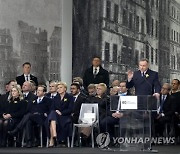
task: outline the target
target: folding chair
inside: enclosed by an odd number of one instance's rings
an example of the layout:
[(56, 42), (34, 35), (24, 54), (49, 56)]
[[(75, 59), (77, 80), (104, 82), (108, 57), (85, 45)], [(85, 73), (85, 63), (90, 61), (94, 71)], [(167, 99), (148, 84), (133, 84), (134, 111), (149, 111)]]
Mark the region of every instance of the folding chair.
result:
[(74, 143), (74, 139), (76, 128), (89, 127), (91, 128), (91, 134), (92, 148), (94, 148), (94, 127), (97, 127), (99, 131), (99, 117), (98, 104), (96, 103), (91, 104), (85, 103), (84, 102), (81, 106), (81, 108), (78, 122), (80, 123), (76, 124), (73, 124), (73, 131), (72, 136), (71, 147), (73, 147)]

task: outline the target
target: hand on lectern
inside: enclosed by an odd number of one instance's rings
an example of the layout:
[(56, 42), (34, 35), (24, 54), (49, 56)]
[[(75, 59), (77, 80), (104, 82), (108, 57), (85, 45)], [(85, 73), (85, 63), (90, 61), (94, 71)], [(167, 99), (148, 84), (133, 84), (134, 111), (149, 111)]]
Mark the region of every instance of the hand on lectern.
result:
[(115, 118), (119, 118), (123, 117), (123, 113), (117, 112), (116, 112), (111, 115)]

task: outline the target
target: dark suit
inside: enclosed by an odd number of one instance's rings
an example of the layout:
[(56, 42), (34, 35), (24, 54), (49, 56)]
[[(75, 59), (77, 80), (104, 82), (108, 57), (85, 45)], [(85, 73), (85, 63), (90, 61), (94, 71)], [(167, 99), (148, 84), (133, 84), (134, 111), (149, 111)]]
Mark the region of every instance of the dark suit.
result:
[[(23, 73), (21, 76), (17, 76), (16, 79), (17, 83), (22, 86), (25, 81), (26, 81)], [(34, 81), (36, 85), (37, 86), (38, 86), (38, 82), (37, 77), (34, 76), (30, 74), (30, 80)]]
[(51, 93), (47, 93), (46, 96), (47, 97), (53, 99), (56, 97), (59, 97), (58, 96), (59, 94), (57, 92), (56, 96), (53, 97), (54, 98), (51, 97)]
[[(54, 121), (56, 121), (57, 127), (57, 137), (58, 141), (66, 141), (67, 137), (72, 132), (69, 132), (71, 127), (70, 127), (72, 123), (71, 115), (73, 110), (74, 103), (73, 100), (73, 96), (67, 93), (66, 93), (63, 99), (61, 101), (61, 99), (60, 95), (59, 95), (53, 99), (52, 108), (52, 110), (48, 117), (48, 123), (47, 127), (49, 127), (49, 122)], [(58, 110), (60, 111), (62, 115), (59, 115), (54, 111)], [(47, 132), (48, 134), (50, 133), (48, 132)]]
[(26, 127), (26, 133), (27, 141), (30, 142), (31, 142), (32, 138), (32, 126), (35, 125), (41, 125), (41, 127), (44, 123), (46, 119), (45, 115), (44, 114), (46, 113), (48, 115), (50, 111), (51, 107), (51, 99), (50, 99), (46, 97), (44, 97), (40, 103), (37, 103), (37, 100), (33, 101), (34, 102), (29, 102), (27, 108), (27, 114), (26, 114), (18, 125), (18, 129), (22, 129), (25, 125)]
[(31, 92), (29, 92), (27, 96), (24, 97), (25, 102), (26, 101), (24, 109), (28, 110), (27, 109), (27, 107), (30, 102), (32, 103), (33, 101), (37, 99), (37, 96)]
[(7, 92), (7, 93), (0, 96), (0, 103), (4, 103), (7, 102), (9, 94), (9, 92)]
[(176, 137), (179, 136), (180, 136), (180, 129), (178, 125), (179, 123), (180, 125), (180, 91), (179, 91), (175, 93), (170, 94), (175, 97), (176, 107), (176, 111), (175, 109), (176, 114), (174, 118), (175, 132)]
[(77, 98), (74, 102), (73, 114), (72, 119), (73, 119), (73, 123), (78, 123), (79, 116), (80, 112), (81, 106), (82, 103), (86, 103), (86, 99), (83, 94), (80, 93)]
[(129, 83), (127, 80), (126, 86), (128, 89), (134, 87), (135, 87), (135, 94), (138, 95), (151, 95), (155, 93), (160, 93), (161, 89), (161, 87), (160, 83), (158, 79), (158, 73), (149, 69), (148, 69), (145, 76), (142, 77), (141, 72), (142, 71), (135, 71), (132, 79)]
[(30, 91), (26, 97), (24, 97), (24, 101), (25, 100), (29, 102), (32, 102), (37, 99), (37, 96), (33, 93), (31, 92)]
[(92, 66), (86, 70), (83, 78), (83, 84), (85, 89), (87, 89), (88, 85), (93, 83), (96, 84), (101, 83), (105, 83), (108, 87), (109, 85), (109, 75), (108, 71), (104, 69), (100, 66), (100, 68), (98, 73), (94, 78), (93, 71), (93, 66)]
[[(173, 116), (176, 109), (175, 110), (176, 106), (175, 101), (175, 97), (170, 95), (167, 95), (167, 96), (163, 104), (162, 109), (162, 111), (161, 109), (159, 114), (158, 113), (156, 117), (160, 116), (158, 115), (161, 114), (162, 113), (166, 116), (162, 116), (158, 119), (155, 119), (155, 129), (156, 133), (160, 133), (158, 134), (163, 135), (162, 133), (163, 133), (165, 125), (167, 122), (171, 122), (173, 120)], [(160, 94), (160, 106), (162, 105), (162, 101), (161, 96)]]

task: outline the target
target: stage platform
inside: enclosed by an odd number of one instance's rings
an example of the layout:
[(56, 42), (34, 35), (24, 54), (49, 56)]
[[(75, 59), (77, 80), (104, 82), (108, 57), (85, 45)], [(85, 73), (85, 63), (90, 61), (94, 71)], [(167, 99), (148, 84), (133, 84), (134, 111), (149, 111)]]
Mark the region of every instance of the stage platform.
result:
[[(119, 152), (117, 148), (116, 150), (118, 151), (109, 150), (104, 150), (97, 148), (87, 148), (85, 147), (79, 148), (75, 147), (77, 148), (28, 148), (0, 148), (0, 154), (124, 154), (137, 154), (150, 153), (148, 152), (144, 152), (140, 151), (136, 152), (132, 151), (120, 151)], [(153, 150), (158, 150), (158, 154), (180, 154), (180, 145), (160, 145), (158, 146), (153, 146)]]

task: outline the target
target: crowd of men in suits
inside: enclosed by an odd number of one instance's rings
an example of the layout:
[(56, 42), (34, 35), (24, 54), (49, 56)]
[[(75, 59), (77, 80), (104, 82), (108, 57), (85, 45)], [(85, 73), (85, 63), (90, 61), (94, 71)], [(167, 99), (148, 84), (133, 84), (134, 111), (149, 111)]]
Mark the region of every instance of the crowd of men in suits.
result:
[[(31, 68), (31, 64), (27, 62), (23, 64), (23, 74), (8, 82), (6, 86), (6, 93), (0, 96), (0, 147), (12, 146), (14, 137), (21, 143), (23, 132), (25, 132), (26, 147), (28, 148), (39, 145), (38, 129), (35, 128), (43, 127), (44, 141), (48, 137), (49, 140), (48, 147), (66, 146), (67, 138), (72, 136), (72, 123), (78, 123), (78, 120), (82, 103), (98, 103), (99, 109), (100, 132), (108, 132), (112, 138), (114, 135), (114, 125), (119, 123), (120, 118), (124, 117), (123, 113), (116, 111), (110, 111), (110, 96), (120, 95), (118, 96), (135, 95), (152, 95), (161, 102), (156, 113), (152, 115), (153, 120), (154, 134), (156, 136), (163, 136), (166, 123), (171, 125), (169, 132), (173, 130), (175, 136), (180, 136), (180, 130), (179, 126), (180, 122), (180, 82), (178, 79), (174, 79), (169, 83), (164, 83), (161, 87), (158, 77), (158, 73), (149, 69), (149, 63), (147, 59), (141, 59), (139, 62), (139, 70), (134, 72), (130, 71), (127, 72), (127, 81), (114, 80), (109, 86), (109, 75), (108, 71), (102, 68), (100, 58), (96, 56), (92, 60), (92, 66), (85, 71), (83, 78), (79, 77), (74, 77), (71, 86), (69, 87), (63, 82), (51, 81), (49, 85), (49, 89), (48, 93), (46, 85), (39, 85), (36, 77), (30, 74)], [(88, 142), (88, 140), (91, 133), (89, 129), (85, 128), (80, 130), (85, 146)], [(68, 87), (70, 89), (70, 93), (67, 92)]]

